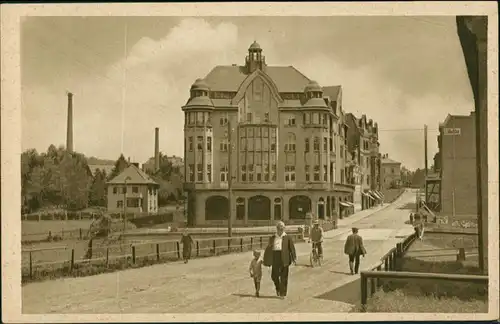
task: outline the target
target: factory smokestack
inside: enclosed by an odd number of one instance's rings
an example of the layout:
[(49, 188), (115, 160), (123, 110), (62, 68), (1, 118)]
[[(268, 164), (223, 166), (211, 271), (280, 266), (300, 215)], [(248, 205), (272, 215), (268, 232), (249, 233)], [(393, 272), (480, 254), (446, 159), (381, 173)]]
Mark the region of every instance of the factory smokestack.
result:
[(68, 102), (67, 129), (66, 150), (69, 152), (73, 152), (73, 109), (72, 104), (73, 94), (70, 92), (67, 93), (68, 98)]
[(159, 170), (160, 166), (159, 146), (159, 129), (157, 126), (155, 129), (155, 140), (154, 163), (154, 168), (155, 172)]

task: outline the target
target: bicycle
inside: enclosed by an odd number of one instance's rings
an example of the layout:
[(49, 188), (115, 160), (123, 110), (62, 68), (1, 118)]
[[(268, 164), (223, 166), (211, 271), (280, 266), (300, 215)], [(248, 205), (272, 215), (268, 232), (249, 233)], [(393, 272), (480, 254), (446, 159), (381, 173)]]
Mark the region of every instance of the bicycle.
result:
[(321, 266), (323, 260), (323, 256), (318, 255), (317, 247), (317, 243), (313, 243), (312, 250), (310, 256), (310, 261), (311, 267), (320, 266)]

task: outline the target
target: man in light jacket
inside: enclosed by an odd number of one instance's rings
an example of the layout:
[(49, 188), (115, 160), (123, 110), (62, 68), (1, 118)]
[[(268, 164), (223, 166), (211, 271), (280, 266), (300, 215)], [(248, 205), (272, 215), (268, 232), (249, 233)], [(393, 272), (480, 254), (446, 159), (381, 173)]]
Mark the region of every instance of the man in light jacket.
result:
[(281, 221), (279, 221), (276, 226), (276, 233), (270, 237), (268, 245), (264, 253), (264, 266), (272, 266), (271, 277), (275, 287), (277, 296), (283, 299), (286, 297), (287, 293), (288, 282), (289, 266), (296, 261), (296, 253), (294, 243), (291, 237), (285, 233), (285, 224)]
[(352, 233), (347, 237), (344, 248), (344, 253), (349, 256), (349, 265), (351, 274), (357, 274), (359, 270), (360, 260), (361, 255), (365, 256), (366, 252), (363, 243), (362, 237), (358, 233), (358, 228), (352, 228)]

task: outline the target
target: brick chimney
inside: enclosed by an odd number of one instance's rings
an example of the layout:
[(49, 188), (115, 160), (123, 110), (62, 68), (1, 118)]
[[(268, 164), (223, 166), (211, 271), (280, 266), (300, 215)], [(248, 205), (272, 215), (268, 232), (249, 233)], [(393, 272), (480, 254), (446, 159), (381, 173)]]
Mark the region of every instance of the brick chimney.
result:
[(69, 152), (73, 152), (73, 111), (72, 102), (73, 94), (70, 92), (67, 93), (68, 99), (68, 101), (67, 126), (66, 150)]
[(154, 161), (154, 170), (155, 172), (159, 170), (160, 166), (159, 146), (159, 129), (157, 126), (155, 129), (155, 142)]

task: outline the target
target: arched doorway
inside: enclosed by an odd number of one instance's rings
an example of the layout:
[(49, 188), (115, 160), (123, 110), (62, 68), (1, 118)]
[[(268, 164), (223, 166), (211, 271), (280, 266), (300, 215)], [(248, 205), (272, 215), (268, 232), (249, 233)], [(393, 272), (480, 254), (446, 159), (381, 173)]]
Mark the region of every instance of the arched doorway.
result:
[(290, 219), (305, 219), (307, 213), (311, 211), (311, 201), (309, 197), (302, 195), (298, 195), (300, 196), (294, 196), (290, 198), (289, 203), (289, 209)]
[(238, 197), (236, 200), (236, 219), (241, 220), (243, 220), (245, 215), (245, 199), (241, 197)]
[(282, 199), (280, 198), (275, 198), (274, 201), (274, 220), (281, 220), (282, 218)]
[(318, 215), (318, 219), (324, 219), (325, 217), (325, 202), (323, 197), (320, 197), (318, 202), (317, 209)]
[(229, 202), (227, 198), (223, 196), (210, 196), (205, 203), (205, 220), (227, 220), (229, 215)]
[(250, 198), (248, 202), (248, 220), (271, 220), (271, 202), (269, 198), (261, 195), (257, 195)]

